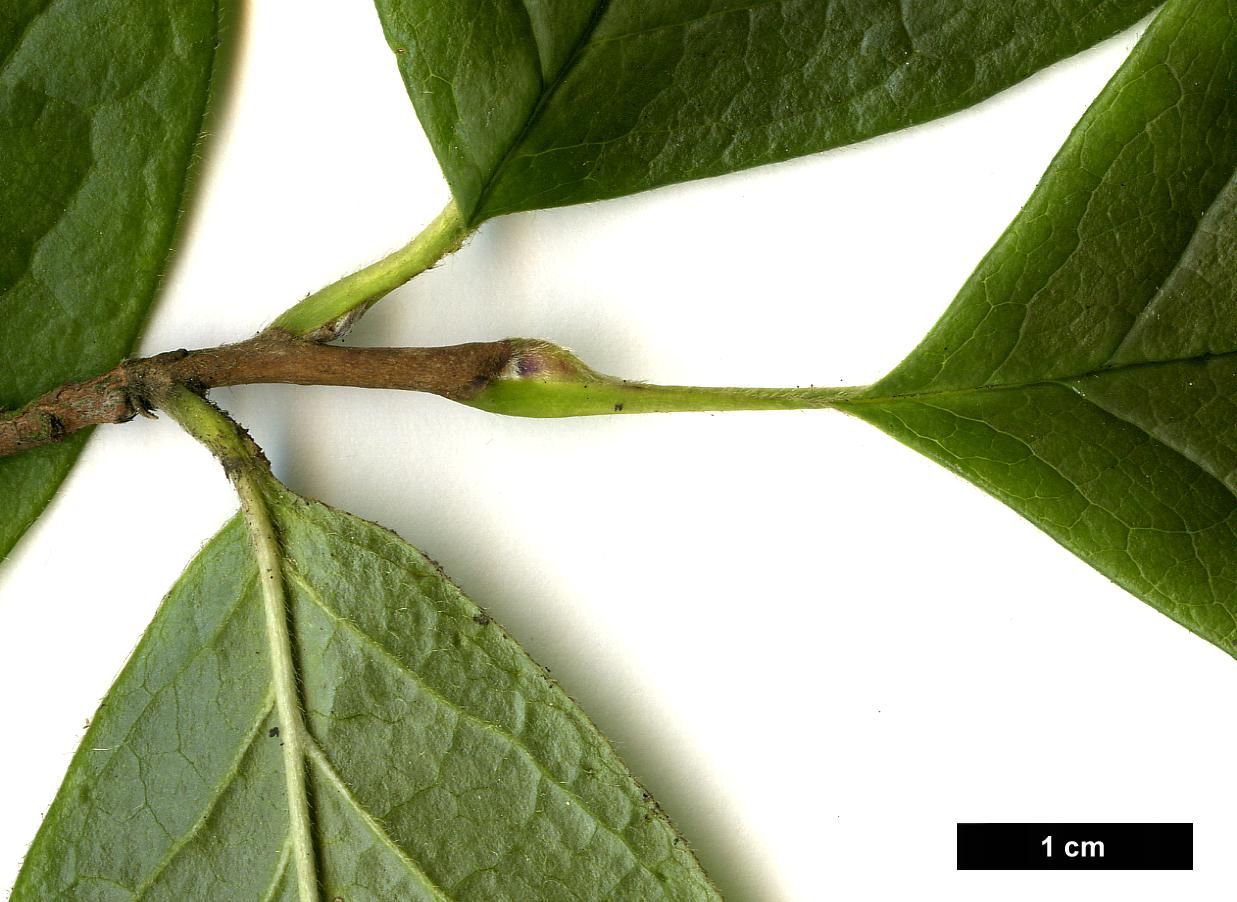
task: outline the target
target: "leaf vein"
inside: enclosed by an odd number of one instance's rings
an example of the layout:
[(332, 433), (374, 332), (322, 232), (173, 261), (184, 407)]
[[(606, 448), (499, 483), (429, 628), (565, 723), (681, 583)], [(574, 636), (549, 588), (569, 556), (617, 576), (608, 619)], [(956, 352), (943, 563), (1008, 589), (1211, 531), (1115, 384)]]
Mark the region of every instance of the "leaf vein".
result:
[(623, 846), (636, 864), (657, 881), (664, 884), (664, 879), (645, 865), (628, 839), (617, 829), (608, 824), (576, 793), (566, 784), (555, 779), (521, 739), (497, 724), (489, 722), (443, 695), (414, 670), (407, 665), (381, 642), (368, 634), (357, 625), (331, 608), (322, 596), (295, 567), (292, 562), (288, 561), (289, 575), (305, 592), (309, 599), (341, 628), (353, 635), (356, 639), (389, 661), (392, 667), (407, 677), (440, 704), (480, 728), (502, 739), (507, 745), (516, 750), (533, 766), (543, 781), (557, 788), (570, 798), (599, 825)]
[(322, 775), (354, 810), (376, 838), (393, 852), (397, 857), (434, 897), (443, 900), (450, 899), (428, 874), (388, 832), (378, 820), (360, 804), (319, 743), (311, 736), (306, 736), (305, 753)]
[[(550, 83), (545, 86), (543, 74), (543, 89), (537, 101), (531, 108), (523, 123), (489, 177), (483, 185), (469, 214), (469, 219), (483, 209), (493, 189), (500, 180), (504, 169), (515, 156), (520, 145), (536, 123), (541, 113), (566, 79), (581, 55), (589, 45), (599, 23), (609, 6), (611, 0), (597, 0), (592, 16), (581, 32), (570, 52)], [(538, 58), (540, 64), (540, 51), (538, 47)]]
[(239, 750), (229, 768), (223, 775), (208, 797), (201, 815), (186, 834), (169, 847), (162, 858), (143, 882), (133, 893), (136, 898), (140, 898), (152, 887), (159, 877), (176, 858), (193, 840), (208, 822), (217, 804), (239, 775), (242, 763), (255, 742), (261, 734), (261, 728), (270, 715), (273, 705), (273, 698), (268, 691), (267, 699), (244, 742), (238, 745)]
[(277, 897), (285, 876), (290, 859), (290, 846), (286, 840), (280, 854), (271, 883), (267, 891), (263, 896), (261, 902), (273, 902)]

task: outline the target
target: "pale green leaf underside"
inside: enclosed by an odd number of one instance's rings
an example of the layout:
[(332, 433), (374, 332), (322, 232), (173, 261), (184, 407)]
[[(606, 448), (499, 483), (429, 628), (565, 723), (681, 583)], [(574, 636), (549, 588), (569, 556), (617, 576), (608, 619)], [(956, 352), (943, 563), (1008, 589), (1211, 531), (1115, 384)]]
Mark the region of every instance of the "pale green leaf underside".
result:
[[(132, 347), (166, 262), (182, 199), (193, 146), (200, 133), (215, 54), (218, 13), (215, 0), (158, 0), (5, 0), (0, 6), (0, 410), (13, 408), (66, 381), (92, 376), (116, 364)], [(0, 554), (2, 558), (46, 505), (82, 448), (84, 435), (64, 443), (0, 461)]]
[(379, 0), (376, 4), (412, 100), (464, 217), (473, 224), (498, 214), (602, 199), (821, 151), (941, 116), (976, 102), (1131, 24), (1155, 6), (1154, 0), (646, 0)]
[(1172, 0), (1069, 138), (1028, 204), (979, 267), (929, 336), (899, 367), (847, 408), (995, 494), (1119, 584), (1225, 650), (1237, 654), (1237, 212), (1237, 12), (1230, 0)]
[[(284, 570), (310, 742), (308, 763), (313, 829), (324, 896), (349, 900), (710, 899), (717, 897), (689, 851), (580, 710), (508, 636), (455, 588), (432, 563), (389, 531), (273, 488), (271, 509), (286, 557)], [(100, 708), (23, 868), (13, 899), (295, 899), (282, 759), (255, 563), (245, 526), (230, 522), (190, 566)]]

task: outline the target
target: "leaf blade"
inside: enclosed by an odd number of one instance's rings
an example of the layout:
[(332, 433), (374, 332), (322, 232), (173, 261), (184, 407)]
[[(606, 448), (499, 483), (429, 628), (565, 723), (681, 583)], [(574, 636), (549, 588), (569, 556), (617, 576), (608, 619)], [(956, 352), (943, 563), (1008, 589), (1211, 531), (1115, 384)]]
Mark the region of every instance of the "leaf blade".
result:
[[(1176, 270), (1205, 251), (1194, 244), (1207, 234), (1210, 213), (1233, 209), (1231, 178), (1236, 160), (1233, 103), (1223, 86), (1233, 80), (1232, 23), (1221, 4), (1173, 1), (1163, 12), (1072, 133), (1026, 206), (985, 258), (925, 341), (874, 388), (874, 393), (892, 395), (1080, 377), (1115, 362), (1131, 364), (1146, 360), (1120, 346), (1156, 298), (1177, 307), (1177, 289), (1160, 290)], [(1215, 305), (1197, 326), (1206, 334), (1217, 328), (1227, 337), (1218, 353), (1233, 351), (1233, 324), (1223, 308)], [(1080, 314), (1079, 284), (1092, 290), (1089, 306)], [(1163, 348), (1157, 358), (1187, 356), (1185, 349)]]
[[(419, 553), (386, 530), (272, 487), (267, 498), (285, 552), (284, 570), (310, 743), (308, 762), (320, 871), (326, 898), (531, 898), (568, 892), (584, 897), (715, 899), (716, 894), (668, 823), (582, 713), (511, 640)], [(191, 878), (228, 898), (295, 898), (295, 882), (284, 841), (288, 828), (276, 722), (254, 560), (243, 524), (233, 521), (206, 547), (168, 598), (94, 721), (19, 876), (13, 899), (72, 897), (82, 872), (132, 890), (148, 882), (169, 898)], [(144, 781), (93, 760), (138, 755), (182, 737), (215, 752), (194, 759), (216, 792), (194, 792), (195, 770), (178, 758), (151, 756)], [(254, 865), (234, 877), (212, 853), (218, 839), (213, 826), (244, 810), (257, 825), (242, 833), (255, 847)], [(88, 799), (118, 798), (108, 810), (127, 816), (147, 805), (176, 836), (132, 829), (130, 820), (91, 818)], [(193, 719), (193, 734), (178, 728), (176, 705), (150, 703), (155, 695), (175, 697), (196, 713), (195, 700), (221, 700)], [(247, 762), (238, 783), (248, 794), (218, 790), (234, 761)], [(261, 889), (234, 893), (220, 875)], [(234, 694), (220, 698), (225, 676)], [(202, 839), (186, 839), (197, 824)]]
[[(14, 408), (63, 382), (91, 376), (116, 364), (132, 348), (167, 261), (194, 144), (199, 136), (214, 62), (219, 14), (215, 0), (194, 0), (171, 7), (151, 3), (47, 4), (22, 1), (0, 18), (0, 231), (5, 235), (0, 264), (0, 408)], [(80, 451), (84, 438), (33, 454), (0, 460), (0, 488), (7, 502), (0, 510), (0, 557), (4, 556), (47, 504)]]
[(1234, 314), (1234, 170), (1237, 166), (1237, 105), (1228, 88), (1237, 76), (1237, 26), (1230, 4), (1211, 0), (1171, 0), (1067, 141), (1032, 197), (921, 345), (890, 373), (855, 400), (838, 404), (995, 495), (1129, 591), (1233, 655), (1237, 612), (1237, 486), (1233, 474), (1237, 434), (1237, 319)]
[(449, 5), (427, 0), (377, 0), (378, 10), (410, 95), (462, 211), (471, 224), (509, 212), (591, 201), (777, 161), (846, 144), (960, 110), (1131, 24), (1155, 6), (1155, 2), (1035, 3), (993, 9), (992, 4), (867, 2), (653, 3), (616, 0)]
[[(849, 410), (995, 496), (1125, 589), (1232, 655), (1237, 631), (1233, 599), (1237, 586), (1237, 507), (1225, 486), (1138, 428), (1092, 405), (1063, 386), (1044, 384), (988, 392), (896, 399)], [(1074, 437), (1085, 431), (1098, 439), (1081, 447)]]

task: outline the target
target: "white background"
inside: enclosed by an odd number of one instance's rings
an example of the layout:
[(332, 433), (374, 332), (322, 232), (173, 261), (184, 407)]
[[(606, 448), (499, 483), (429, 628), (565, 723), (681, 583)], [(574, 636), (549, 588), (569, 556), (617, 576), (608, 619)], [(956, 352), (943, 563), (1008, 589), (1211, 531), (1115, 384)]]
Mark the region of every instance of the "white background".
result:
[[(833, 412), (667, 415), (548, 421), (502, 419), (421, 395), (323, 388), (254, 387), (215, 393), (255, 434), (290, 487), (390, 526), (432, 556), (562, 681), (669, 811), (729, 899), (1230, 899), (1236, 830), (1230, 777), (1237, 740), (1237, 670), (1229, 658), (1116, 588), (997, 502), (862, 423)], [(528, 335), (569, 345), (598, 370), (649, 381), (736, 385), (855, 384), (875, 380), (917, 342), (1028, 195), (1053, 153), (1135, 40), (1129, 32), (965, 114), (846, 150), (607, 203), (490, 221), (457, 256), (382, 303), (353, 334), (353, 344), (436, 344)], [(368, 4), (263, 0), (232, 25), (240, 56), (233, 96), (217, 118), (194, 214), (141, 351), (216, 344), (251, 334), (304, 294), (405, 242), (445, 204), (448, 195)], [(92, 712), (174, 578), (235, 505), (211, 459), (164, 420), (101, 428), (57, 500), (0, 570), (3, 814), (0, 820), (0, 884), (8, 886)], [(956, 873), (953, 825), (964, 820), (1182, 820), (1196, 823), (1194, 873)]]

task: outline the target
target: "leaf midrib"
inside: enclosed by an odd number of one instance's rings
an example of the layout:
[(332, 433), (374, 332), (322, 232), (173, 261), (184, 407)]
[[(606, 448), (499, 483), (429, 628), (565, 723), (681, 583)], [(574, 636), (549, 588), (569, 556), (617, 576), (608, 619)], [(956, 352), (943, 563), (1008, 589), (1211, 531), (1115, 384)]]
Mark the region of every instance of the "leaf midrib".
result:
[(930, 406), (929, 401), (952, 397), (971, 397), (983, 394), (994, 394), (1043, 386), (1055, 386), (1065, 389), (1103, 414), (1140, 431), (1151, 441), (1186, 461), (1198, 471), (1201, 478), (1215, 482), (1225, 491), (1237, 497), (1237, 487), (1231, 486), (1222, 478), (1209, 470), (1204, 463), (1186, 449), (1178, 448), (1156, 435), (1141, 424), (1117, 413), (1083, 394), (1075, 383), (1088, 377), (1131, 370), (1152, 369), (1179, 364), (1237, 357), (1237, 350), (1217, 354), (1211, 353), (1169, 360), (1151, 361), (1090, 371), (1080, 375), (974, 387), (962, 389), (938, 390), (848, 398), (834, 405), (843, 410), (849, 407), (866, 406), (880, 407), (896, 401), (918, 402)]
[[(391, 663), (396, 670), (404, 674), (423, 691), (445, 707), (484, 730), (497, 736), (517, 750), (532, 764), (545, 784), (557, 787), (596, 823), (598, 827), (615, 838), (629, 853), (634, 867), (644, 870), (658, 883), (665, 886), (664, 879), (646, 866), (629, 840), (601, 817), (575, 792), (548, 772), (538, 758), (519, 737), (499, 725), (486, 720), (446, 697), (414, 670), (408, 666), (384, 645), (331, 607), (317, 590), (289, 559), (285, 559), (286, 572), (316, 606), (335, 623), (337, 629), (342, 629)], [(363, 816), (370, 815), (357, 805)]]
[(445, 892), (389, 833), (377, 818), (370, 814), (358, 801), (317, 740), (310, 736), (305, 743), (306, 757), (331, 784), (347, 803), (353, 807), (375, 838), (391, 850), (404, 865), (434, 897), (447, 902), (450, 898)]
[(1046, 377), (1016, 382), (984, 384), (959, 388), (921, 390), (883, 394), (874, 393), (879, 383), (854, 389), (855, 394), (840, 402), (839, 406), (879, 405), (893, 401), (907, 400), (912, 401), (931, 398), (960, 397), (980, 394), (1019, 390), (1038, 386), (1055, 385), (1073, 389), (1071, 383), (1092, 377), (1135, 370), (1149, 370), (1187, 363), (1237, 357), (1237, 350), (1216, 353), (1210, 352), (1193, 356), (1135, 363), (1112, 367), (1102, 367), (1077, 374)]

